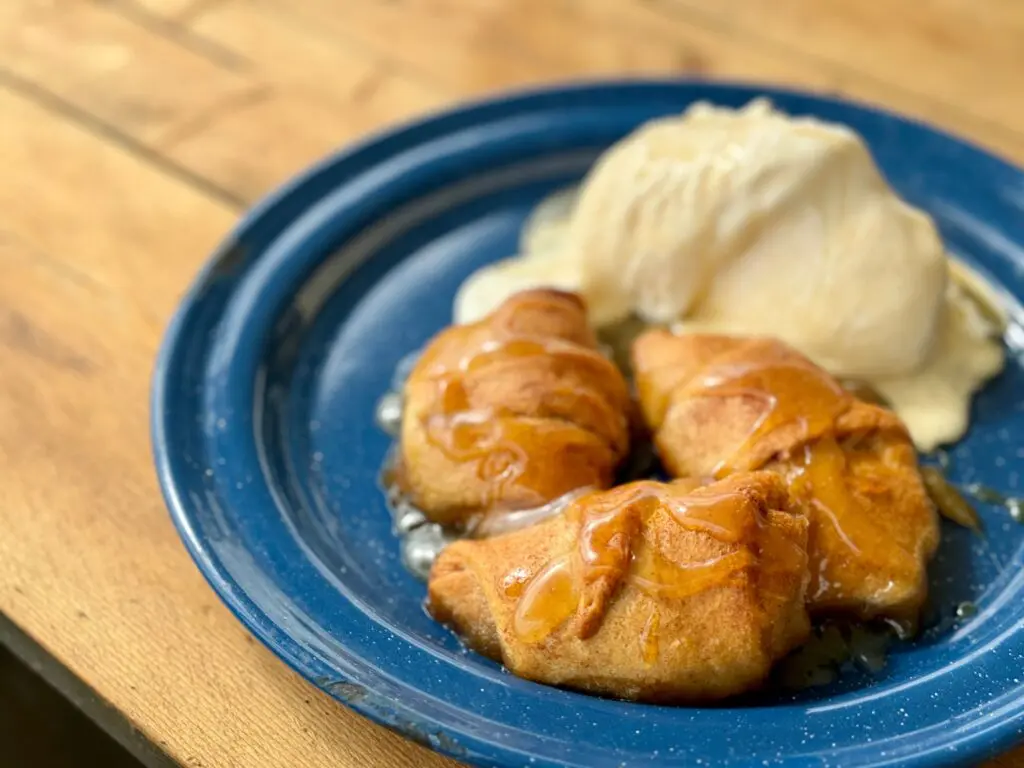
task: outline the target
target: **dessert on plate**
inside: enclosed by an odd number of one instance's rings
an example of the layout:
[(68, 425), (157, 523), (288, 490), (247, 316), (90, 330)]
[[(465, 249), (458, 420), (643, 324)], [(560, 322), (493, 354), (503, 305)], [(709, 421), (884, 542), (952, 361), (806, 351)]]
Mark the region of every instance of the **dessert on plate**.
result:
[(643, 413), (665, 467), (675, 476), (724, 477), (736, 472), (766, 469), (781, 475), (794, 498), (802, 503), (809, 520), (810, 584), (807, 603), (813, 613), (889, 619), (910, 633), (927, 593), (926, 566), (939, 541), (938, 518), (920, 475), (916, 453), (905, 425), (888, 409), (858, 400), (822, 369), (779, 340), (700, 334), (675, 335), (654, 329), (641, 335), (633, 345), (633, 366)]
[(631, 699), (667, 702), (688, 702), (717, 699), (758, 686), (767, 676), (773, 663), (805, 639), (810, 627), (805, 607), (807, 519), (795, 506), (779, 475), (741, 472), (709, 485), (641, 481), (583, 495), (554, 517), (514, 532), (485, 539), (457, 541), (442, 552), (430, 573), (428, 606), (435, 618), (452, 626), (472, 648), (503, 663), (513, 673), (536, 681)]
[(533, 290), (513, 296), (480, 322), (447, 328), (428, 345), (405, 383), (399, 458), (394, 471), (397, 484), (431, 521), (465, 527), (492, 513), (541, 506), (579, 487), (606, 488), (629, 450), (631, 402), (627, 385), (616, 366), (600, 353), (582, 301), (575, 295), (549, 290)]
[[(785, 115), (758, 100), (739, 110), (702, 104), (640, 127), (601, 156), (578, 190), (563, 190), (540, 205), (522, 230), (519, 257), (489, 265), (469, 277), (456, 295), (453, 324), (431, 340), (403, 385), (399, 444), (388, 490), (416, 512), (427, 554), (429, 611), (473, 648), (528, 680), (627, 699), (681, 703), (717, 700), (762, 687), (782, 658), (806, 642), (822, 621), (885, 622), (906, 636), (915, 633), (927, 594), (927, 568), (939, 542), (939, 520), (915, 452), (959, 439), (967, 427), (971, 396), (1003, 366), (1002, 313), (984, 281), (947, 254), (932, 219), (891, 190), (862, 140), (847, 127)], [(638, 470), (650, 442), (667, 476)]]
[(984, 281), (947, 254), (931, 216), (900, 198), (887, 183), (861, 138), (849, 127), (780, 112), (763, 99), (738, 109), (696, 103), (684, 113), (649, 121), (604, 152), (576, 191), (562, 191), (540, 206), (523, 231), (520, 256), (483, 267), (467, 279), (455, 297), (455, 321), (468, 322), (488, 312), (508, 295), (531, 287), (552, 286), (579, 293), (587, 302), (594, 326), (610, 327), (634, 315), (646, 322), (692, 332), (769, 336), (783, 340), (837, 377), (867, 382), (884, 396), (907, 425), (917, 447), (926, 451), (959, 438), (967, 428), (971, 395), (1004, 366), (1000, 318), (979, 313), (974, 297), (986, 293)]

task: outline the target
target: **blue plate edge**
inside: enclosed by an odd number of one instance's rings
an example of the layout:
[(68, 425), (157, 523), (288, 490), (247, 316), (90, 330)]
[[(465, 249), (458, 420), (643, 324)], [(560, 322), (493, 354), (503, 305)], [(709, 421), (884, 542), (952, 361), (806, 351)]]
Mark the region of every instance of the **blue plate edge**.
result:
[[(621, 86), (708, 86), (740, 92), (765, 89), (799, 98), (821, 98), (841, 103), (903, 123), (912, 123), (948, 140), (965, 146), (1003, 171), (1018, 175), (1020, 171), (997, 153), (960, 136), (916, 119), (858, 100), (835, 96), (825, 91), (782, 87), (766, 82), (681, 78), (641, 78), (579, 80), (530, 88), (517, 89), (458, 103), (454, 108), (426, 113), (372, 134), (329, 155), (277, 187), (244, 213), (185, 293), (166, 330), (154, 365), (151, 390), (151, 444), (162, 494), (174, 524), (186, 548), (206, 580), (234, 614), (254, 635), (287, 665), (335, 699), (372, 720), (434, 750), (476, 765), (490, 765), (514, 751), (526, 755), (508, 746), (479, 741), (458, 731), (436, 743), (424, 736), (444, 732), (438, 725), (420, 726), (415, 715), (398, 702), (375, 706), (371, 697), (355, 699), (337, 692), (344, 680), (321, 681), (310, 664), (301, 659), (298, 646), (289, 638), (284, 642), (273, 634), (274, 623), (248, 596), (224, 568), (218, 556), (200, 540), (189, 523), (184, 500), (177, 494), (167, 448), (167, 394), (172, 381), (167, 375), (182, 332), (213, 279), (232, 262), (255, 224), (287, 202), (288, 197), (340, 162), (412, 128), (426, 126), (441, 118), (454, 119), (489, 105), (508, 104), (533, 97)], [(925, 751), (899, 765), (918, 766), (962, 766), (1017, 745), (1021, 739), (1011, 726), (1022, 718), (1018, 716), (961, 741), (969, 746), (967, 753), (953, 751), (961, 742), (946, 743), (939, 750)], [(380, 678), (384, 674), (361, 659), (346, 660)], [(539, 757), (531, 764), (561, 766)], [(884, 759), (872, 765), (892, 764)], [(828, 755), (828, 749), (817, 754)]]
[[(233, 250), (241, 245), (240, 237), (250, 220), (262, 212), (254, 208), (242, 220), (212, 257), (189, 289), (168, 325), (155, 362), (151, 388), (151, 447), (162, 496), (174, 526), (186, 550), (207, 583), (242, 625), (287, 666), (311, 684), (352, 710), (412, 741), (461, 761), (485, 767), (491, 765), (485, 752), (470, 753), (463, 745), (472, 738), (460, 733), (457, 740), (440, 738), (436, 744), (429, 742), (429, 734), (437, 734), (442, 730), (432, 725), (417, 726), (417, 716), (395, 701), (386, 708), (369, 704), (375, 697), (342, 695), (346, 684), (364, 685), (338, 676), (321, 674), (301, 660), (290, 640), (283, 643), (272, 633), (274, 623), (248, 596), (224, 567), (219, 557), (203, 543), (189, 523), (188, 514), (171, 478), (173, 473), (168, 454), (159, 447), (166, 444), (165, 404), (169, 380), (159, 372), (170, 370), (169, 363), (176, 350), (176, 341), (211, 277), (226, 262), (231, 260)], [(372, 674), (379, 676), (378, 671), (369, 665), (361, 665)], [(350, 663), (359, 664), (361, 660), (348, 659)], [(409, 714), (395, 716), (400, 710)]]

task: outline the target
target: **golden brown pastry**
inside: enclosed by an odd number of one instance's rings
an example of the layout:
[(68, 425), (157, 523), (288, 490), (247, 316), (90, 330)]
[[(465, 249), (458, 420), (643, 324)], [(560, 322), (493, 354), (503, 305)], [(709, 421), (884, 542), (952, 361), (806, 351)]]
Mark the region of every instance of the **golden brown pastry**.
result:
[(804, 502), (810, 517), (811, 582), (807, 596), (812, 613), (851, 613), (861, 618), (884, 617), (911, 631), (926, 595), (926, 564), (938, 544), (938, 520), (920, 476), (915, 450), (903, 423), (889, 410), (857, 400), (832, 377), (781, 341), (698, 334), (675, 336), (663, 331), (650, 331), (635, 340), (633, 362), (641, 406), (665, 466), (673, 475), (724, 477), (731, 473), (768, 468), (784, 477), (792, 494)]
[(486, 512), (539, 506), (579, 487), (607, 488), (619, 463), (628, 454), (630, 399), (627, 386), (617, 367), (599, 352), (582, 301), (574, 295), (548, 289), (517, 293), (481, 322), (447, 328), (430, 343), (407, 380), (396, 481), (431, 521), (465, 526)]
[(793, 509), (784, 483), (775, 473), (740, 473), (703, 488), (694, 481), (642, 481), (580, 496), (562, 513), (528, 528), (487, 539), (457, 541), (442, 552), (430, 573), (428, 606), (435, 618), (453, 627), (473, 649), (504, 663), (514, 674), (536, 681), (637, 700), (669, 702), (691, 702), (718, 699), (759, 686), (775, 661), (804, 640), (810, 628), (803, 599), (807, 582), (806, 516)]

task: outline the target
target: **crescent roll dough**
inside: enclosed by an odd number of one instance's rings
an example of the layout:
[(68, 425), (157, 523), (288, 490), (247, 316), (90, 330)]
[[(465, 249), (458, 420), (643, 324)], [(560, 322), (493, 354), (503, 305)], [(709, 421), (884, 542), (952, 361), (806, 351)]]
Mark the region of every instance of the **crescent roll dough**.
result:
[(631, 401), (626, 383), (616, 366), (598, 351), (583, 302), (574, 295), (548, 289), (517, 293), (481, 322), (447, 328), (430, 343), (406, 382), (397, 483), (432, 521), (463, 526), (489, 512), (540, 506), (572, 490), (585, 487), (604, 488), (612, 482), (616, 468), (629, 451)]
[(911, 632), (927, 592), (926, 564), (937, 546), (939, 535), (937, 515), (923, 485), (913, 445), (903, 423), (891, 411), (856, 399), (826, 372), (783, 343), (772, 339), (697, 334), (676, 336), (663, 331), (647, 331), (633, 343), (633, 361), (641, 407), (665, 467), (674, 475), (724, 477), (736, 472), (764, 469), (777, 473), (808, 511), (811, 580), (807, 600), (812, 613), (847, 613), (863, 618), (884, 617)]
[(739, 473), (702, 488), (694, 480), (669, 483), (641, 481), (582, 495), (556, 516), (521, 530), (485, 539), (457, 541), (441, 552), (429, 579), (429, 609), (437, 619), (452, 626), (472, 648), (505, 664), (514, 674), (540, 682), (644, 701), (682, 702), (718, 699), (759, 686), (775, 661), (805, 639), (810, 627), (803, 599), (807, 582), (806, 517), (792, 505), (784, 483), (777, 474)]

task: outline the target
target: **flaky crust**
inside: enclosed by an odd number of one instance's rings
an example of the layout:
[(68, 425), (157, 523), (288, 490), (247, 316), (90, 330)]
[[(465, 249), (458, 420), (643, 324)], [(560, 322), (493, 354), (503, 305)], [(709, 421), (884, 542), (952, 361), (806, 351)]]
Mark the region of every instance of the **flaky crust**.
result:
[[(806, 499), (811, 521), (810, 542), (812, 581), (808, 596), (811, 612), (852, 614), (861, 618), (886, 617), (912, 628), (927, 593), (926, 564), (939, 544), (938, 520), (920, 476), (916, 454), (904, 424), (889, 410), (849, 397), (836, 417), (827, 427), (808, 433), (802, 424), (791, 423), (767, 433), (744, 453), (738, 469), (769, 469), (785, 477), (798, 470), (804, 446), (826, 439), (836, 440), (844, 456), (849, 493), (859, 502), (861, 513), (848, 523), (851, 530), (842, 532), (815, 497)], [(708, 397), (703, 377), (708, 370), (768, 358), (811, 367), (811, 362), (776, 340), (700, 334), (673, 335), (664, 331), (648, 331), (637, 339), (633, 348), (633, 362), (643, 415), (654, 436), (660, 458), (673, 476), (713, 475), (723, 460), (740, 452), (765, 408), (762, 398), (740, 395)]]
[[(450, 545), (436, 561), (429, 580), (429, 609), (437, 619), (453, 627), (473, 649), (503, 662), (514, 674), (541, 682), (630, 699), (665, 702), (694, 702), (718, 699), (760, 686), (775, 661), (805, 639), (810, 627), (804, 605), (807, 524), (805, 516), (793, 508), (780, 478), (770, 473), (742, 473), (710, 486), (691, 491), (692, 484), (669, 485), (647, 481), (585, 496), (565, 513), (523, 530), (484, 540), (463, 540)], [(525, 638), (517, 629), (516, 614), (527, 591), (511, 597), (506, 586), (515, 579), (527, 586), (558, 558), (574, 558), (588, 510), (606, 507), (645, 484), (661, 496), (656, 508), (626, 510), (636, 516), (626, 528), (628, 542), (617, 542), (626, 556), (618, 566), (580, 589), (565, 620), (543, 638)], [(653, 594), (635, 570), (653, 552), (673, 563), (684, 583), (692, 569), (728, 557), (746, 557), (747, 565), (736, 572), (722, 573), (691, 595)], [(743, 532), (736, 541), (724, 542), (708, 532), (681, 527), (672, 508), (727, 493)]]
[(494, 313), (478, 323), (448, 328), (432, 340), (406, 382), (399, 462), (395, 477), (402, 490), (435, 522), (460, 525), (488, 511), (538, 506), (578, 487), (606, 488), (613, 480), (615, 469), (629, 451), (631, 403), (627, 386), (619, 370), (599, 352), (581, 300), (573, 294), (537, 289), (512, 296)]

